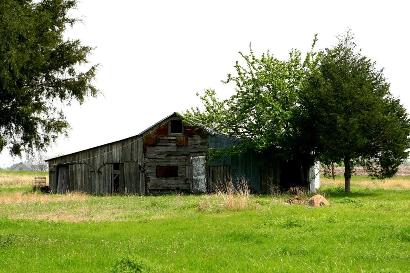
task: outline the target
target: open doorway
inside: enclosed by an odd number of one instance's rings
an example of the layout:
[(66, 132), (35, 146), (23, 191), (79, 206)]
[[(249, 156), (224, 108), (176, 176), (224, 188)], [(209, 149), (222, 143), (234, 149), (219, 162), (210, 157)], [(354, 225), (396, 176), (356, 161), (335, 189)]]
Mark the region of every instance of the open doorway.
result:
[(113, 163), (112, 166), (112, 171), (111, 188), (111, 192), (115, 194), (118, 193), (124, 193), (124, 164), (122, 163)]

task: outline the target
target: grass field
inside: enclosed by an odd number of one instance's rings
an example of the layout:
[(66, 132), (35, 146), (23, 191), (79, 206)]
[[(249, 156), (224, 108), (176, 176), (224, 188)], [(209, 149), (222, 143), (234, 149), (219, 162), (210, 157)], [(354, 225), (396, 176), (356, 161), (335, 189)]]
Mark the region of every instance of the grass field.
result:
[(376, 184), (366, 178), (354, 177), (352, 193), (346, 196), (340, 187), (341, 177), (337, 177), (336, 181), (325, 179), (322, 193), (331, 201), (331, 207), (312, 208), (302, 205), (290, 205), (284, 202), (290, 196), (237, 196), (211, 195), (203, 196), (181, 195), (153, 196), (93, 196), (77, 193), (66, 195), (48, 195), (30, 192), (29, 183), (12, 184), (13, 176), (20, 177), (20, 173), (10, 174), (0, 188), (0, 272), (215, 272), (409, 272), (410, 258), (410, 177), (397, 178)]
[(43, 176), (47, 178), (48, 180), (48, 173), (44, 172), (34, 171), (20, 171), (10, 170), (0, 169), (0, 187), (9, 187), (11, 186), (12, 188), (25, 187), (32, 185), (35, 176)]

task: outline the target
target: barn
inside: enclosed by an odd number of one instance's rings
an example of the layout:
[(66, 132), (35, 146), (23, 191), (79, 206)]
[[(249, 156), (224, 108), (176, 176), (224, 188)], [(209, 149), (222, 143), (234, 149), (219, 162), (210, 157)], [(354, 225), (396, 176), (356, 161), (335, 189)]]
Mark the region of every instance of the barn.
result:
[(297, 185), (307, 186), (299, 174), (309, 172), (290, 162), (280, 162), (271, 154), (262, 154), (252, 151), (240, 154), (220, 156), (210, 156), (209, 151), (213, 149), (221, 149), (232, 146), (235, 140), (207, 129), (200, 126), (187, 124), (179, 113), (173, 113), (137, 135), (124, 139), (47, 160), (49, 167), (49, 185), (52, 193), (61, 193), (77, 191), (95, 194), (152, 194), (164, 192), (180, 192), (199, 193), (212, 192), (220, 184), (229, 180), (235, 183), (246, 181), (252, 192), (263, 193), (274, 187), (287, 187)]

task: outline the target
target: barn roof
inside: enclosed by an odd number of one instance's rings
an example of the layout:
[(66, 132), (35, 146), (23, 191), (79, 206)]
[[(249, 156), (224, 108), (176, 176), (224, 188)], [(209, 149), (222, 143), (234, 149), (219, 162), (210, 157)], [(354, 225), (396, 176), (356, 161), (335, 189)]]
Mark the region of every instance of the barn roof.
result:
[(182, 118), (182, 115), (176, 112), (175, 112), (171, 114), (162, 119), (144, 130), (138, 134), (122, 139), (92, 147), (74, 152), (67, 154), (50, 158), (44, 161), (46, 161), (47, 162), (51, 160), (66, 156), (72, 155), (77, 153), (86, 151), (104, 146), (117, 143), (122, 141), (137, 137), (141, 137), (142, 136), (146, 133), (159, 125), (165, 121), (172, 118), (177, 117)]

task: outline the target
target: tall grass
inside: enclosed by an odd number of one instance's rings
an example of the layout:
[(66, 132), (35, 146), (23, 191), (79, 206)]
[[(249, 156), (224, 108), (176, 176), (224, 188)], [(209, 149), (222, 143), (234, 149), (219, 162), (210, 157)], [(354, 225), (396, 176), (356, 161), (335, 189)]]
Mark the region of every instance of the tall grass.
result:
[(229, 180), (224, 183), (220, 183), (217, 187), (215, 194), (205, 196), (199, 201), (198, 206), (198, 211), (219, 211), (226, 210), (237, 211), (249, 209), (255, 207), (255, 203), (256, 204), (252, 198), (248, 184), (248, 182), (244, 179), (240, 179), (236, 185), (230, 180)]
[(32, 171), (22, 171), (8, 170), (0, 169), (0, 186), (23, 186), (32, 185), (36, 176), (41, 176), (46, 177), (46, 178), (48, 182), (48, 172)]

